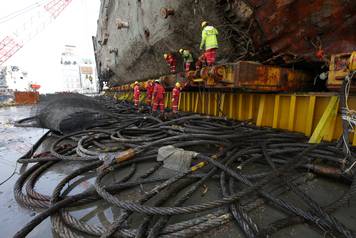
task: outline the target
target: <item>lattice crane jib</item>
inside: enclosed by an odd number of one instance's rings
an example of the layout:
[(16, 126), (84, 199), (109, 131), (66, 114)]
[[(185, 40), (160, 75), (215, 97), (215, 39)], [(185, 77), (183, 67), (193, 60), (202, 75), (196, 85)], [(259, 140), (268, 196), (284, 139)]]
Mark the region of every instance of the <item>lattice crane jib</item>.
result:
[(0, 65), (2, 65), (24, 46), (27, 42), (31, 40), (48, 26), (50, 22), (58, 17), (73, 0), (50, 0), (39, 3), (35, 3), (36, 7), (31, 9), (33, 9), (29, 17), (23, 19), (21, 25), (17, 26), (14, 31), (6, 35), (0, 36)]

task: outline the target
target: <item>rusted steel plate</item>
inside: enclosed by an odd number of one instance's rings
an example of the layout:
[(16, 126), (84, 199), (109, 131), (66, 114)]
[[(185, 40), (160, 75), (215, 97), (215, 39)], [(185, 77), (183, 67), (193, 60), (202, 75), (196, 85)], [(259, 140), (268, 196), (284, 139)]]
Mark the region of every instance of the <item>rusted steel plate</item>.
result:
[(264, 35), (264, 42), (258, 42), (255, 38), (255, 42), (261, 45), (268, 44), (271, 48), (273, 52), (277, 54), (284, 53), (301, 56), (308, 60), (316, 61), (315, 53), (319, 48), (323, 49), (326, 54), (346, 53), (356, 49), (356, 1), (336, 0), (249, 0), (248, 2), (255, 7), (255, 17)]
[(307, 73), (303, 71), (271, 66), (262, 65), (252, 62), (247, 62), (243, 61), (238, 63), (235, 68), (235, 87), (245, 89), (259, 91), (283, 91), (287, 92), (294, 91), (304, 91), (309, 90), (311, 86), (313, 81), (312, 77)]

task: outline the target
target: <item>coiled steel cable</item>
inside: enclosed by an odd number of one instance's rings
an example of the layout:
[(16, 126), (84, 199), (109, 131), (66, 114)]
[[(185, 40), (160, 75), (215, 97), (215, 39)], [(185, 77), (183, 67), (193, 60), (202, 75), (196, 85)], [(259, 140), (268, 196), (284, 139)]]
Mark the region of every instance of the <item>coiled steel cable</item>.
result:
[[(272, 185), (285, 192), (290, 189), (289, 185), (296, 185), (293, 191), (302, 197), (303, 193), (295, 182), (284, 183), (291, 180), (301, 171), (312, 171), (313, 163), (324, 164), (338, 168), (345, 165), (344, 153), (333, 144), (311, 145), (306, 144), (304, 136), (276, 130), (256, 127), (248, 123), (229, 121), (223, 118), (197, 115), (189, 115), (164, 121), (151, 116), (133, 113), (134, 107), (128, 103), (117, 103), (100, 98), (115, 116), (105, 120), (98, 127), (62, 136), (51, 143), (50, 153), (39, 157), (31, 153), (21, 159), (21, 163), (36, 163), (19, 178), (14, 189), (15, 196), (18, 202), (31, 208), (48, 208), (14, 236), (22, 238), (44, 219), (50, 215), (54, 229), (63, 237), (108, 236), (116, 233), (123, 237), (190, 237), (228, 223), (235, 219), (243, 230), (246, 237), (260, 237), (297, 222), (308, 222), (315, 225), (320, 231), (345, 237), (353, 237), (355, 232), (333, 218), (330, 213), (345, 205), (355, 193), (355, 176), (348, 174), (348, 181), (352, 181), (349, 191), (337, 201), (324, 209), (308, 197), (303, 198), (309, 202), (309, 211), (278, 197), (278, 193), (269, 190)], [(199, 153), (193, 164), (205, 163), (205, 167), (196, 172), (191, 171), (173, 176), (156, 176), (164, 164), (155, 161), (158, 149), (165, 145), (172, 145), (178, 148), (191, 149)], [(113, 206), (121, 208), (124, 213), (111, 223), (111, 228), (86, 223), (77, 219), (65, 208), (100, 200), (106, 201)], [(134, 152), (134, 159), (116, 164), (111, 162), (105, 170), (96, 170), (95, 189), (69, 196), (63, 189), (67, 183), (90, 172), (92, 173), (105, 162), (99, 161), (102, 155), (117, 154), (130, 147)], [(84, 164), (60, 182), (51, 195), (39, 194), (34, 188), (41, 175), (55, 163), (64, 163), (68, 161), (79, 161)], [(273, 225), (273, 229), (259, 227), (249, 214), (250, 208), (264, 204), (264, 200), (286, 214), (295, 214), (294, 218)], [(215, 181), (223, 191), (217, 200), (188, 205), (186, 203), (207, 181)], [(127, 189), (140, 188), (144, 184), (155, 184), (153, 188), (147, 191), (134, 201), (128, 201), (121, 197), (121, 192)], [(127, 167), (130, 171), (116, 184), (105, 184), (104, 179), (114, 173), (119, 172)], [(167, 223), (171, 217), (181, 214), (199, 214), (203, 211), (209, 213), (174, 224)], [(138, 227), (125, 227), (124, 221), (135, 214), (141, 214), (145, 217)], [(149, 163), (153, 165), (142, 174), (135, 176), (141, 169), (141, 163)], [(265, 169), (252, 172), (247, 169), (255, 164)], [(154, 203), (146, 204), (151, 199), (159, 199)], [(186, 191), (179, 195), (179, 191), (186, 187)]]

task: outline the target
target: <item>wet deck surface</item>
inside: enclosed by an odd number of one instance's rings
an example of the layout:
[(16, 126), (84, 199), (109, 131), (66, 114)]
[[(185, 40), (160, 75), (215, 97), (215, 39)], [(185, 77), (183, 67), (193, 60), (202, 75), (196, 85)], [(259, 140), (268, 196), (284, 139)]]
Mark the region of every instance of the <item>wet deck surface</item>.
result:
[[(0, 223), (1, 237), (11, 237), (38, 213), (22, 207), (18, 205), (14, 198), (12, 189), (21, 170), (21, 165), (16, 166), (16, 161), (19, 157), (27, 152), (31, 147), (47, 130), (31, 128), (14, 128), (11, 122), (29, 116), (31, 111), (31, 107), (12, 107), (0, 109), (0, 131), (1, 135), (0, 144), (0, 183), (11, 175), (15, 168), (17, 173), (8, 181), (0, 187)], [(301, 188), (305, 191), (315, 200), (322, 205), (326, 205), (340, 197), (347, 187), (329, 180), (314, 177), (305, 183), (305, 178), (301, 178), (303, 181)], [(97, 202), (84, 207), (71, 209), (71, 214), (83, 221), (92, 224), (100, 224), (105, 227), (112, 222), (113, 218), (117, 217), (120, 213), (119, 209), (110, 206), (104, 202)], [(81, 167), (80, 163), (74, 162), (70, 162), (63, 165), (54, 165), (42, 176), (36, 185), (36, 191), (45, 194), (50, 195), (55, 185), (75, 168)], [(276, 220), (286, 216), (267, 206), (262, 206), (251, 213), (252, 218), (259, 224), (266, 225)], [(273, 236), (278, 238), (287, 237), (324, 237), (306, 225), (298, 225), (281, 231)], [(337, 219), (350, 228), (356, 228), (356, 202), (354, 198), (347, 208), (343, 208), (334, 214)], [(210, 232), (205, 233), (198, 237), (242, 237), (235, 223), (231, 221), (229, 224)], [(191, 203), (210, 201), (219, 198), (219, 189), (212, 183), (207, 185), (209, 189), (206, 194), (197, 194), (188, 202)], [(42, 223), (27, 237), (52, 237), (53, 233), (49, 219)], [(92, 188), (93, 180), (89, 174), (88, 177), (82, 179), (77, 182), (70, 194), (72, 194)], [(137, 189), (133, 191), (128, 191), (121, 194), (122, 197), (131, 198), (141, 192)], [(297, 204), (301, 202), (289, 193), (281, 195), (282, 197)], [(122, 175), (114, 174), (108, 178), (108, 183), (114, 183), (119, 180)], [(144, 171), (152, 165), (148, 163), (139, 166), (138, 171)], [(176, 216), (175, 221), (186, 218), (187, 217)], [(138, 222), (130, 219), (128, 222), (133, 225)], [(161, 174), (166, 174), (171, 172), (162, 169)], [(145, 186), (145, 190), (152, 186)]]
[[(32, 107), (28, 106), (23, 106), (19, 107), (10, 107), (0, 108), (0, 183), (7, 179), (13, 172), (16, 167), (16, 172), (14, 176), (0, 187), (0, 225), (1, 237), (10, 237), (25, 224), (37, 214), (37, 213), (28, 209), (20, 207), (15, 200), (13, 194), (13, 186), (19, 176), (21, 165), (16, 164), (16, 160), (27, 152), (31, 147), (47, 130), (34, 128), (15, 128), (13, 125), (13, 121), (21, 119), (30, 115)], [(44, 223), (36, 229), (29, 237), (48, 237), (51, 232), (50, 226)]]

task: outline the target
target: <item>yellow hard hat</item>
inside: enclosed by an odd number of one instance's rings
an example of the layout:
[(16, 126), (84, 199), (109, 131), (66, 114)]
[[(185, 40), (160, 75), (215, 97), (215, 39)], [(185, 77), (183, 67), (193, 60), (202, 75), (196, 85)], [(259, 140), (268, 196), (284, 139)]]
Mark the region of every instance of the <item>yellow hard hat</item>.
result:
[(351, 71), (352, 71), (356, 70), (356, 51), (353, 51), (351, 54), (348, 65), (348, 69)]
[(202, 28), (206, 26), (207, 24), (208, 26), (208, 22), (207, 21), (203, 21), (201, 24), (201, 26)]
[(179, 51), (182, 55), (183, 53), (184, 49), (180, 49)]
[(165, 60), (168, 56), (168, 54), (164, 54), (164, 55)]
[(180, 87), (181, 87), (180, 83), (178, 82), (174, 85), (179, 88)]

